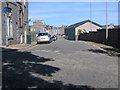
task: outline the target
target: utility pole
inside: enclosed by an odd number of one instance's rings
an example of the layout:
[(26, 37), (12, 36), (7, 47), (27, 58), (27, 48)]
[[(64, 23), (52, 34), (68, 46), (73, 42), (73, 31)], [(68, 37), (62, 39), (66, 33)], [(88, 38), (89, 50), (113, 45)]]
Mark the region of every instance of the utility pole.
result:
[(92, 30), (92, 4), (91, 0), (90, 1), (90, 23), (91, 21), (90, 27), (91, 32)]
[(46, 24), (44, 20), (44, 32), (46, 32)]
[(106, 42), (108, 38), (108, 0), (106, 0)]

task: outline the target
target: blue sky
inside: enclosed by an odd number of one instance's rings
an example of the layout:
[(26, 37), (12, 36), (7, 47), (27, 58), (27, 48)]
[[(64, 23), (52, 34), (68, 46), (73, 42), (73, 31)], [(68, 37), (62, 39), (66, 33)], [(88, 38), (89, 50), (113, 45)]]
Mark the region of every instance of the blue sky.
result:
[[(90, 3), (88, 2), (29, 2), (29, 18), (31, 18), (33, 20), (41, 20), (45, 21), (47, 25), (57, 26), (66, 25), (70, 25), (78, 22), (82, 22), (81, 21), (90, 19)], [(92, 11), (92, 21), (93, 21), (99, 24), (104, 25), (106, 24), (106, 3), (104, 2), (92, 2), (91, 4), (92, 8), (91, 13)], [(116, 2), (109, 2), (108, 5), (108, 24), (113, 24), (117, 25), (118, 23), (118, 3)], [(32, 24), (31, 22), (30, 24)]]

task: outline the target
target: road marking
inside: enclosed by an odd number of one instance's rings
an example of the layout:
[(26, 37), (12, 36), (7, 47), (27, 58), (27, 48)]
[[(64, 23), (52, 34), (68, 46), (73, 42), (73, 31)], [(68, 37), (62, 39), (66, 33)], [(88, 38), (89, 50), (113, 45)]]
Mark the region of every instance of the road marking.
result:
[(36, 45), (32, 46), (26, 49), (20, 50), (17, 51), (25, 51), (30, 50), (39, 46), (40, 45)]
[(93, 44), (92, 46), (96, 47), (101, 50), (107, 53), (108, 53), (108, 51), (98, 46)]
[(59, 53), (61, 51), (54, 51), (55, 53)]
[(24, 49), (16, 49), (12, 50), (8, 51), (10, 50), (6, 50), (4, 51), (5, 50), (0, 50), (0, 52), (10, 52), (15, 50), (16, 51), (25, 51), (30, 50), (34, 48), (40, 46), (38, 44), (36, 45), (34, 45)]
[(94, 44), (86, 42), (83, 43), (88, 44), (90, 44), (95, 47), (107, 53), (108, 53), (108, 51)]
[(42, 52), (52, 52), (49, 50), (39, 50)]

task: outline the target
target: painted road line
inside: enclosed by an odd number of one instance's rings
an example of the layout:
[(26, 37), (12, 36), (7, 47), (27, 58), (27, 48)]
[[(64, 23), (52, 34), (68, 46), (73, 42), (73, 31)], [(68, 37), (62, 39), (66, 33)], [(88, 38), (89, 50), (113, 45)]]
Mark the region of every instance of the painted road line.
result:
[(108, 53), (108, 51), (94, 44), (87, 42), (83, 42), (86, 44), (90, 44), (95, 47), (107, 53)]
[(30, 50), (39, 46), (40, 45), (35, 45), (33, 46), (32, 46), (26, 49), (18, 50), (19, 51), (25, 51)]
[(93, 46), (107, 53), (108, 53), (108, 51), (98, 46), (93, 44)]
[(0, 50), (0, 52), (5, 52), (18, 51), (25, 51), (30, 50), (40, 45), (34, 45), (27, 48), (23, 49), (16, 49), (4, 50)]
[(18, 51), (18, 49), (9, 49), (7, 50), (0, 50), (0, 52), (9, 52), (14, 51)]

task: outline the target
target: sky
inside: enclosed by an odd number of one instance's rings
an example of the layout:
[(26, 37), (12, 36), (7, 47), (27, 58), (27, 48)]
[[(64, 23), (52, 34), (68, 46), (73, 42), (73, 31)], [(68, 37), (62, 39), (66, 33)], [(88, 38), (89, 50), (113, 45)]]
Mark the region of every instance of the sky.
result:
[[(106, 3), (104, 2), (91, 2), (91, 10), (90, 7), (90, 2), (29, 2), (29, 19), (31, 19), (30, 25), (32, 25), (32, 21), (37, 20), (43, 20), (47, 25), (56, 26), (68, 25), (68, 26), (72, 24), (80, 22), (86, 20), (90, 19), (95, 22), (101, 25), (105, 25), (106, 23)], [(118, 25), (118, 3), (116, 2), (108, 2), (108, 24), (111, 24)], [(90, 13), (91, 11), (91, 15)]]

